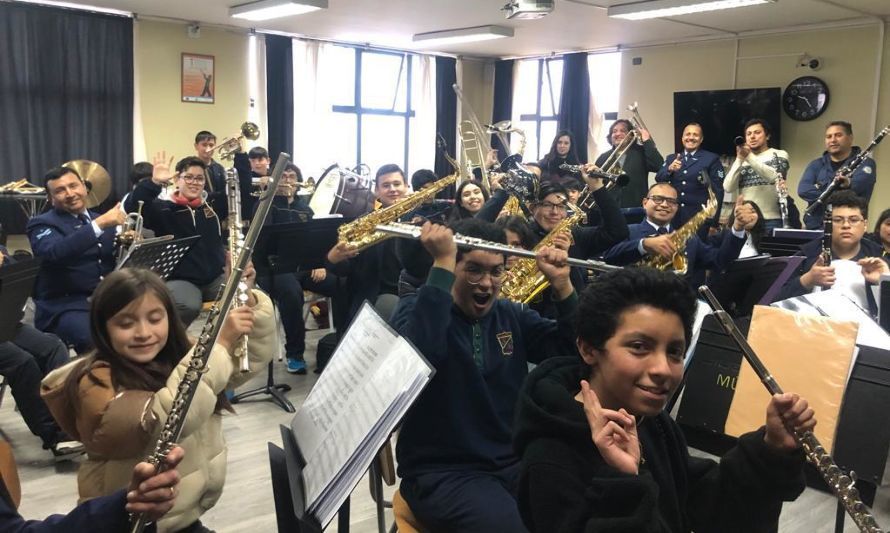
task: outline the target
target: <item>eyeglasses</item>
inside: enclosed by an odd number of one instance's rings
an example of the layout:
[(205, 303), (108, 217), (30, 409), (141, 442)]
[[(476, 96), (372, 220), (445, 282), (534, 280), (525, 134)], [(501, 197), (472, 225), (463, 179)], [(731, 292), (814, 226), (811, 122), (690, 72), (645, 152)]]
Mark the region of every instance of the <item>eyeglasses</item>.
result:
[(566, 204), (556, 204), (549, 202), (543, 202), (539, 204), (542, 209), (550, 211), (555, 211), (559, 212), (568, 210)]
[(205, 178), (203, 175), (199, 175), (181, 174), (181, 179), (186, 183), (194, 184), (201, 183), (205, 183)]
[(505, 267), (502, 265), (497, 266), (490, 270), (487, 270), (476, 264), (470, 263), (464, 267), (464, 273), (469, 284), (476, 285), (481, 283), (486, 274), (490, 276), (492, 283), (499, 283), (505, 272)]
[(856, 225), (866, 220), (860, 216), (854, 216), (845, 217), (841, 216), (833, 216), (831, 220), (833, 224), (840, 225), (847, 223), (852, 226)]
[(645, 198), (651, 201), (657, 205), (664, 204), (671, 206), (676, 206), (680, 202), (675, 198), (658, 195), (654, 195), (652, 196), (648, 196)]

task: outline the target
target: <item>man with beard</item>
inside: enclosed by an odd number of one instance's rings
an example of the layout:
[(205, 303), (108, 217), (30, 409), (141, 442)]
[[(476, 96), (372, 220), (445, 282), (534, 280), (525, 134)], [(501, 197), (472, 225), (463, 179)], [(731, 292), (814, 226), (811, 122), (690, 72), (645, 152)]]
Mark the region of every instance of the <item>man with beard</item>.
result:
[[(435, 368), (437, 373), (403, 420), (397, 445), (401, 493), (418, 520), (431, 531), (524, 531), (514, 496), (519, 464), (510, 444), (515, 405), (530, 362), (539, 362), (548, 357), (574, 353), (574, 333), (571, 325), (577, 298), (569, 278), (566, 251), (547, 246), (537, 253), (537, 266), (551, 282), (558, 320), (546, 320), (524, 305), (497, 298), (505, 270), (504, 255), (481, 250), (457, 251), (451, 229), (426, 222), (422, 228), (421, 241), (434, 260), (426, 282), (417, 292), (402, 297), (393, 322), (399, 333), (409, 339)], [(454, 233), (504, 243), (504, 232), (492, 224), (472, 218), (454, 223)]]

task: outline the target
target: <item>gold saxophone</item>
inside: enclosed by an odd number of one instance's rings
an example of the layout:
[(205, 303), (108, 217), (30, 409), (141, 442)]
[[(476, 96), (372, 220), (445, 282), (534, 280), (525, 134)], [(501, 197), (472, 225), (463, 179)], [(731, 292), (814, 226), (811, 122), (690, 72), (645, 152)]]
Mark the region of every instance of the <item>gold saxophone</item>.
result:
[[(538, 268), (536, 258), (523, 258), (517, 260), (511, 268), (506, 272), (505, 279), (501, 287), (500, 292), (505, 298), (515, 302), (530, 303), (542, 293), (550, 284), (546, 277)], [(571, 230), (583, 221), (585, 213), (576, 206), (569, 205), (574, 214), (565, 218), (555, 227), (532, 249), (536, 252), (546, 246), (552, 246), (554, 237), (560, 233)]]
[(708, 201), (698, 213), (688, 220), (677, 230), (669, 234), (670, 239), (676, 249), (675, 253), (669, 258), (654, 254), (638, 262), (637, 265), (655, 268), (659, 270), (670, 270), (678, 274), (684, 274), (689, 270), (685, 251), (688, 241), (697, 233), (704, 222), (713, 217), (717, 209), (717, 200), (712, 190), (708, 186), (709, 197)]
[(453, 174), (442, 178), (428, 185), (421, 190), (410, 195), (385, 208), (374, 211), (338, 228), (338, 240), (349, 245), (354, 249), (360, 251), (392, 237), (392, 236), (376, 230), (376, 226), (390, 223), (415, 210), (423, 204), (434, 199), (437, 193), (456, 182), (458, 174)]

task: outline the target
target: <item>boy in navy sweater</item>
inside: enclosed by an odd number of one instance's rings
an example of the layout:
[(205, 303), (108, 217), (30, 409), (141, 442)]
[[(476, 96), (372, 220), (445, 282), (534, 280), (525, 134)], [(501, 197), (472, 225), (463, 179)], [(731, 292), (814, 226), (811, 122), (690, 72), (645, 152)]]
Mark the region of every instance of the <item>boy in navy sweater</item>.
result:
[[(524, 305), (497, 299), (505, 271), (504, 255), (478, 250), (457, 252), (451, 229), (427, 223), (422, 228), (421, 241), (434, 260), (427, 282), (415, 293), (402, 297), (393, 320), (398, 331), (412, 342), (437, 370), (434, 378), (405, 418), (396, 444), (402, 495), (424, 528), (434, 531), (524, 531), (514, 496), (519, 465), (510, 443), (516, 400), (528, 370), (527, 362), (539, 362), (548, 357), (575, 353), (572, 319), (578, 299), (570, 282), (566, 251), (547, 247), (538, 252), (538, 267), (551, 282), (558, 320), (546, 320)], [(459, 234), (504, 243), (504, 232), (490, 223), (467, 218), (454, 224), (453, 229)]]

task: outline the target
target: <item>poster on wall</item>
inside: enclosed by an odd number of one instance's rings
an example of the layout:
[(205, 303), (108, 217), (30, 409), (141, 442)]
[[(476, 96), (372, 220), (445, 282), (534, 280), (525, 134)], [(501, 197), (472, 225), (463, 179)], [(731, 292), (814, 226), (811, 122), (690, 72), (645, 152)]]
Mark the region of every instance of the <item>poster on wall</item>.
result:
[(214, 104), (215, 99), (215, 85), (214, 56), (186, 53), (182, 53), (181, 84), (181, 98), (183, 102), (204, 103)]

